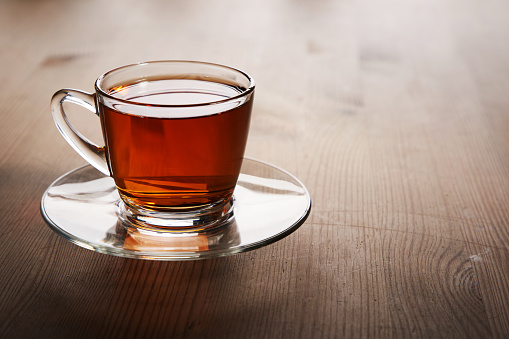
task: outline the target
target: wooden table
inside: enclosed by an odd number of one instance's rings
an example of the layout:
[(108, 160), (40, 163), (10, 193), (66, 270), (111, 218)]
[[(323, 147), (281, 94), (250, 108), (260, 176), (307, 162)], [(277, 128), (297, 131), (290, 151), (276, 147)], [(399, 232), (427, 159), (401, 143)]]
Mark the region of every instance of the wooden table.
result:
[[(273, 338), (408, 337), (508, 338), (509, 325), (509, 3), (501, 0), (277, 1), (133, 1), (4, 1), (0, 2), (0, 226), (0, 338)], [(40, 196), (58, 176), (85, 163), (58, 134), (49, 112), (49, 97), (61, 87), (92, 91), (95, 78), (110, 68), (134, 62), (161, 59), (186, 59), (210, 61), (238, 67), (256, 78), (257, 90), (247, 155), (291, 171), (309, 188), (314, 204), (308, 220), (294, 233), (271, 246), (225, 258), (186, 262), (162, 262), (119, 258), (93, 252), (71, 244), (47, 227), (39, 211)], [(76, 115), (81, 132), (99, 139), (99, 121), (91, 114)]]

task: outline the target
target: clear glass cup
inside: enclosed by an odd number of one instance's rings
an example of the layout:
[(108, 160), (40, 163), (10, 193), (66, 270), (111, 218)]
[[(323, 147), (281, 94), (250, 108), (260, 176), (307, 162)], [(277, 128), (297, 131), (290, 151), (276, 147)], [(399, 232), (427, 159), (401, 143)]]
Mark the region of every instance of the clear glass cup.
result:
[[(51, 107), (53, 118), (59, 130), (67, 141), (84, 159), (101, 172), (113, 178), (121, 199), (119, 206), (119, 218), (125, 222), (143, 228), (200, 229), (227, 223), (232, 217), (234, 200), (233, 195), (242, 164), (248, 133), (255, 86), (253, 79), (242, 71), (225, 66), (210, 63), (187, 61), (155, 61), (124, 66), (105, 73), (98, 78), (95, 84), (95, 94), (66, 88), (56, 92), (51, 101)], [(96, 145), (79, 133), (69, 122), (63, 106), (65, 102), (75, 103), (86, 108), (100, 117), (105, 146)]]

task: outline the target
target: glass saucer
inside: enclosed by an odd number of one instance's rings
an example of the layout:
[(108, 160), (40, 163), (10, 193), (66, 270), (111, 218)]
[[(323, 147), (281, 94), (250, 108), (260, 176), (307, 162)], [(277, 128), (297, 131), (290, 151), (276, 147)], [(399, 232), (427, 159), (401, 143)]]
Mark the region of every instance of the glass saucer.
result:
[(245, 158), (234, 194), (233, 215), (223, 226), (200, 230), (176, 231), (159, 231), (126, 225), (119, 217), (119, 211), (122, 207), (113, 179), (104, 175), (89, 165), (68, 172), (51, 184), (44, 194), (41, 201), (41, 212), (46, 222), (55, 232), (71, 242), (88, 249), (102, 253), (124, 257), (160, 260), (192, 260), (226, 256), (259, 248), (280, 240), (294, 231), (305, 221), (310, 212), (311, 202), (309, 192), (299, 180), (287, 172), (269, 164)]

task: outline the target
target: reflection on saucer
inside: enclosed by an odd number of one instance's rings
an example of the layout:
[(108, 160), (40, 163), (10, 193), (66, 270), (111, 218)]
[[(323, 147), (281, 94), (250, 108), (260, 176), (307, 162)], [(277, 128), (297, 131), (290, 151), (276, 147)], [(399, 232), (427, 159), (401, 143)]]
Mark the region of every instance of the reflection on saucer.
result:
[(138, 251), (175, 251), (180, 252), (184, 251), (188, 252), (192, 252), (208, 250), (209, 248), (208, 238), (206, 236), (195, 233), (187, 236), (165, 236), (148, 234), (144, 234), (137, 229), (129, 229), (123, 244), (123, 248), (127, 250)]
[(153, 230), (138, 227), (121, 220), (117, 220), (116, 225), (109, 231), (107, 236), (103, 241), (117, 247), (121, 247), (125, 250), (139, 253), (148, 252), (180, 252), (197, 253), (205, 251), (220, 251), (233, 246), (237, 246), (241, 241), (236, 221), (233, 216), (221, 226), (208, 229), (192, 230), (180, 232), (169, 229)]

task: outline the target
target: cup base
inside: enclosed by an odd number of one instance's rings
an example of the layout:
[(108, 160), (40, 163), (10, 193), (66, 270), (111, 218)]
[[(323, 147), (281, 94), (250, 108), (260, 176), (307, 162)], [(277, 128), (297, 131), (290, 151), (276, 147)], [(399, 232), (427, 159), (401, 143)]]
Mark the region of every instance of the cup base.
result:
[(205, 206), (198, 209), (185, 211), (156, 211), (137, 208), (125, 203), (121, 200), (119, 201), (117, 214), (120, 220), (128, 226), (138, 228), (159, 232), (191, 232), (218, 227), (228, 222), (229, 219), (233, 218), (233, 213), (234, 197), (227, 200)]

